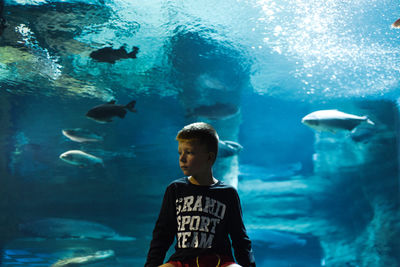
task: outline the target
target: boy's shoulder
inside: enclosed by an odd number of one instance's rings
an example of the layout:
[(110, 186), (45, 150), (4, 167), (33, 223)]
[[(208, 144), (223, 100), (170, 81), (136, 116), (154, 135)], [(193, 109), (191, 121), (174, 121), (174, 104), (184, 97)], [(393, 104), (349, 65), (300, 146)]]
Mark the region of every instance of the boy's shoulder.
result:
[(237, 192), (236, 188), (220, 180), (215, 184), (211, 186), (199, 186), (191, 184), (187, 177), (183, 177), (172, 181), (168, 186), (168, 187), (172, 187), (187, 186), (196, 188), (204, 190), (210, 189), (217, 190), (221, 189), (231, 191)]
[(182, 177), (177, 179), (176, 179), (171, 182), (170, 183), (168, 186), (174, 185), (178, 185), (189, 184), (189, 182), (187, 178), (188, 177)]

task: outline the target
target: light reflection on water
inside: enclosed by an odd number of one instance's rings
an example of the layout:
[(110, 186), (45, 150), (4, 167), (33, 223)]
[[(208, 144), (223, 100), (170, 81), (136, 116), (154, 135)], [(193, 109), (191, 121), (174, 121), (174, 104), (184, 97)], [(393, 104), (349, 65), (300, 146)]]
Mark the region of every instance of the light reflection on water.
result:
[[(265, 14), (257, 22), (255, 29), (260, 35), (264, 35), (264, 44), (278, 54), (290, 61), (288, 74), (297, 78), (300, 83), (295, 90), (300, 91), (298, 96), (313, 95), (318, 98), (323, 97), (335, 98), (339, 97), (380, 97), (387, 93), (396, 92), (398, 83), (399, 62), (398, 31), (390, 28), (397, 15), (392, 11), (398, 7), (387, 1), (360, 1), (353, 3), (342, 1), (304, 1), (290, 0), (280, 3), (268, 1), (258, 1)], [(260, 62), (259, 75), (264, 76), (261, 68), (272, 63), (265, 58)], [(261, 92), (268, 94), (267, 87), (264, 83), (264, 87), (255, 86)], [(287, 89), (285, 88), (281, 91), (293, 94), (293, 88)]]
[[(73, 14), (69, 14), (69, 21), (77, 22), (81, 29), (57, 26), (59, 38), (64, 39), (64, 46), (76, 52), (58, 62), (66, 69), (63, 73), (71, 79), (83, 80), (93, 86), (106, 90), (115, 86), (138, 91), (161, 87), (156, 93), (172, 95), (177, 93), (176, 89), (162, 83), (166, 83), (167, 73), (164, 54), (168, 52), (168, 41), (179, 27), (189, 32), (199, 32), (207, 39), (217, 40), (221, 45), (239, 49), (246, 56), (242, 60), (253, 62), (251, 79), (254, 91), (264, 95), (281, 96), (302, 99), (349, 97), (382, 97), (394, 95), (397, 85), (399, 68), (398, 30), (389, 27), (396, 18), (396, 7), (391, 1), (360, 1), (356, 3), (349, 3), (341, 1), (306, 1), (288, 0), (279, 2), (273, 1), (226, 1), (218, 2), (218, 6), (211, 8), (211, 1), (202, 4), (202, 9), (196, 1), (179, 4), (173, 2), (147, 1), (141, 4), (127, 1), (107, 2), (103, 5), (99, 4), (104, 11), (93, 14), (102, 20), (96, 22), (94, 17), (84, 25), (78, 21), (82, 18), (78, 10), (85, 4), (76, 4)], [(102, 64), (91, 64), (86, 51), (111, 45), (117, 48), (123, 45), (130, 47), (136, 45), (140, 46), (140, 57), (134, 61), (120, 62), (112, 67)], [(148, 74), (154, 78), (158, 74), (162, 75), (157, 79), (158, 84), (148, 82)], [(55, 40), (48, 35), (42, 37), (50, 46)], [(94, 94), (87, 88), (88, 96), (107, 98), (99, 94)], [(60, 56), (57, 51), (49, 51), (51, 57)], [(34, 30), (38, 35), (40, 30), (48, 28), (44, 25)], [(101, 77), (103, 84), (96, 83), (95, 77)], [(31, 25), (44, 24), (39, 21), (32, 21)], [(67, 66), (71, 60), (75, 70)], [(74, 34), (73, 39), (61, 36)], [(52, 19), (54, 23), (63, 22)], [(163, 67), (163, 72), (156, 71)], [(225, 13), (218, 12), (225, 9)]]

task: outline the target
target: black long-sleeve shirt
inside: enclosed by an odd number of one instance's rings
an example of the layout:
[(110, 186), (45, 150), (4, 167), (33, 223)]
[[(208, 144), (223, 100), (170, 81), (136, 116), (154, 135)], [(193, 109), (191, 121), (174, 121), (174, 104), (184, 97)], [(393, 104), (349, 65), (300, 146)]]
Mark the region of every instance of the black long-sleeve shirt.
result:
[[(246, 233), (242, 218), (242, 213), (239, 196), (235, 188), (220, 181), (213, 185), (209, 186), (193, 185), (186, 177), (174, 181), (168, 186), (165, 192), (160, 213), (153, 232), (153, 237), (150, 246), (145, 267), (153, 267), (162, 265), (167, 251), (173, 242), (175, 237), (177, 241), (175, 248), (175, 253), (170, 257), (168, 261), (182, 261), (206, 254), (216, 254), (232, 256), (232, 246), (234, 251), (236, 261), (243, 267), (251, 267), (255, 266), (254, 257), (251, 248), (251, 242)], [(230, 238), (232, 242), (231, 246)]]

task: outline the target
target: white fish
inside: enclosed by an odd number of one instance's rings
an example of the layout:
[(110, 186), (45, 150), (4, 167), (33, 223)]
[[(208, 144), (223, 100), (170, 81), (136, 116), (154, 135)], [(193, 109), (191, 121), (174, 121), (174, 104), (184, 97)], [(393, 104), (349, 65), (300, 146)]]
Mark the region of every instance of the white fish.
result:
[(218, 147), (218, 156), (221, 157), (228, 157), (230, 156), (237, 155), (243, 148), (240, 144), (235, 142), (226, 140), (227, 141), (219, 140)]
[(93, 155), (87, 153), (80, 150), (71, 150), (61, 154), (59, 157), (62, 160), (70, 164), (75, 165), (82, 167), (84, 167), (92, 165), (100, 165), (104, 166), (103, 161), (102, 159)]
[(85, 264), (90, 264), (108, 259), (114, 256), (115, 254), (113, 250), (106, 250), (104, 251), (98, 251), (93, 254), (88, 255), (69, 258), (60, 260), (50, 266), (53, 267), (58, 267), (75, 266), (79, 266)]
[(85, 129), (77, 128), (73, 128), (75, 129), (64, 129), (62, 130), (62, 134), (71, 140), (77, 142), (98, 142), (103, 141), (103, 137), (93, 133)]
[(313, 112), (303, 117), (301, 122), (306, 125), (318, 131), (328, 131), (334, 133), (339, 130), (347, 130), (351, 131), (361, 123), (365, 122), (372, 125), (376, 125), (370, 120), (369, 120), (367, 116), (359, 116), (342, 112), (338, 110), (335, 109), (331, 110), (321, 110)]

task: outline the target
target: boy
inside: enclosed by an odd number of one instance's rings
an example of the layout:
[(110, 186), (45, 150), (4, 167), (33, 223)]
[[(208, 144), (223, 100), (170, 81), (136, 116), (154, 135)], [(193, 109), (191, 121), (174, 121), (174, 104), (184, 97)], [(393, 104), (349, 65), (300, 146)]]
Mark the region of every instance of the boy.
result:
[[(167, 187), (159, 216), (154, 229), (145, 267), (215, 267), (255, 267), (254, 257), (251, 248), (251, 243), (247, 235), (242, 219), (242, 215), (239, 197), (236, 190), (213, 177), (212, 168), (217, 156), (218, 148), (218, 135), (211, 125), (201, 122), (186, 125), (177, 135), (180, 167), (186, 177), (174, 181)], [(174, 253), (164, 265), (163, 261), (166, 253), (174, 240), (175, 235), (177, 240)], [(233, 247), (236, 260), (240, 265), (236, 264), (233, 258), (230, 239)]]

